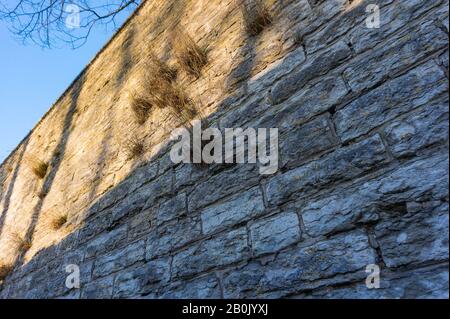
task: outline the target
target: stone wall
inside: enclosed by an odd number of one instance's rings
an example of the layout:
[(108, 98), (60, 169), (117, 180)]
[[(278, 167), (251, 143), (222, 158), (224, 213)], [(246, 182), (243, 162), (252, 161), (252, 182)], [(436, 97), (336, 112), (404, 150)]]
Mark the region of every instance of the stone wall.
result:
[[(267, 1), (273, 21), (257, 36), (248, 36), (240, 9), (235, 0), (169, 0), (146, 1), (88, 66), (0, 168), (0, 263), (14, 267), (0, 287), (0, 298), (279, 298), (397, 298), (448, 297), (448, 0), (291, 0)], [(154, 110), (145, 125), (135, 124), (127, 95), (140, 83), (150, 51), (170, 65), (177, 65), (168, 35), (176, 23), (208, 51), (208, 64), (197, 79), (181, 71), (177, 80), (213, 127), (279, 127), (280, 168), (275, 175), (260, 175), (256, 164), (214, 165), (173, 164), (169, 157), (171, 131), (181, 124), (167, 109)], [(81, 289), (66, 289), (66, 265), (77, 264), (81, 271)], [(381, 9), (381, 28), (366, 28), (366, 6), (375, 2)], [(381, 288), (369, 290), (365, 284), (369, 263), (381, 266)], [(130, 160), (125, 145), (133, 137), (145, 142), (145, 155)], [(30, 157), (50, 163), (44, 179), (37, 178), (30, 168)], [(50, 226), (61, 215), (68, 219), (60, 229)]]

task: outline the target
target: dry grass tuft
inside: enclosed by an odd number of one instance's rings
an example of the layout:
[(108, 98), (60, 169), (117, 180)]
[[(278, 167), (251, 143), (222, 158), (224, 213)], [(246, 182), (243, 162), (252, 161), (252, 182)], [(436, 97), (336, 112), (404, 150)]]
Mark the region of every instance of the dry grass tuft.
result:
[(175, 93), (173, 87), (175, 86), (164, 78), (153, 74), (147, 74), (143, 80), (144, 87), (148, 89), (145, 96), (149, 103), (160, 109), (170, 106), (174, 98)]
[(166, 107), (170, 99), (173, 95), (172, 83), (169, 80), (169, 75), (151, 72), (149, 72), (143, 77), (138, 94), (137, 91), (130, 92), (129, 97), (131, 106), (137, 123), (143, 125), (147, 120), (153, 107), (159, 108), (161, 109)]
[(68, 216), (67, 214), (63, 214), (61, 215), (53, 216), (52, 221), (51, 219), (50, 225), (54, 231), (61, 229), (67, 222), (68, 220)]
[[(177, 71), (161, 61), (151, 52), (149, 61), (145, 64), (144, 68), (146, 72), (138, 85), (139, 94), (133, 92), (129, 94), (131, 106), (133, 110), (138, 123), (143, 124), (147, 121), (151, 110), (155, 108), (162, 109), (168, 108), (173, 117), (178, 118), (183, 123), (190, 122), (198, 113), (193, 102), (181, 87), (175, 83)], [(140, 156), (144, 151), (143, 144), (135, 140), (130, 140), (126, 145), (127, 152), (130, 158)]]
[(31, 238), (29, 238), (22, 236), (16, 232), (12, 232), (10, 235), (11, 240), (14, 242), (17, 247), (19, 252), (23, 254), (24, 253), (28, 251), (32, 246), (32, 242)]
[(128, 157), (130, 159), (136, 158), (141, 156), (144, 154), (145, 150), (144, 144), (136, 138), (132, 136), (125, 144), (125, 150)]
[(143, 79), (142, 87), (146, 89), (139, 96), (135, 94), (130, 94), (131, 98), (131, 106), (134, 112), (137, 122), (142, 125), (147, 121), (151, 110), (154, 107), (161, 109), (169, 108), (173, 116), (179, 118), (183, 123), (192, 120), (198, 113), (193, 102), (179, 85), (168, 81), (167, 78), (155, 76), (154, 74), (148, 74)]
[(174, 117), (180, 119), (182, 123), (188, 122), (194, 118), (198, 113), (191, 98), (189, 98), (182, 87), (174, 83), (168, 81), (162, 77), (158, 77), (153, 74), (148, 74), (143, 80), (144, 87), (148, 88), (144, 98), (152, 105), (160, 109), (168, 108)]
[(32, 171), (38, 178), (42, 179), (46, 176), (48, 168), (49, 168), (49, 164), (33, 156), (28, 156), (27, 161), (28, 165)]
[(138, 124), (143, 125), (147, 120), (149, 116), (152, 106), (152, 105), (145, 97), (145, 96), (138, 94), (135, 92), (130, 92), (129, 96), (129, 100), (135, 119)]
[(258, 35), (262, 32), (264, 28), (272, 23), (272, 18), (269, 11), (268, 7), (263, 3), (263, 0), (242, 0), (241, 7), (246, 30), (249, 35), (254, 36)]
[(190, 121), (195, 118), (199, 114), (195, 107), (194, 103), (191, 98), (189, 98), (185, 92), (181, 87), (177, 86), (172, 86), (172, 92), (170, 96), (168, 96), (167, 105), (169, 106), (172, 113), (174, 117), (178, 118), (182, 123), (186, 123)]
[(13, 270), (13, 266), (8, 264), (3, 264), (5, 263), (0, 262), (0, 282), (4, 280), (12, 271)]
[(172, 42), (173, 47), (179, 63), (180, 65), (187, 73), (196, 77), (200, 77), (202, 68), (208, 63), (207, 55), (207, 51), (196, 44), (194, 40), (186, 33), (177, 28), (171, 36)]
[(149, 61), (146, 63), (145, 68), (146, 72), (147, 70), (147, 74), (150, 74), (156, 78), (160, 78), (160, 79), (168, 82), (172, 82), (176, 80), (178, 73), (177, 69), (168, 65), (160, 60), (154, 53), (151, 53), (150, 56)]

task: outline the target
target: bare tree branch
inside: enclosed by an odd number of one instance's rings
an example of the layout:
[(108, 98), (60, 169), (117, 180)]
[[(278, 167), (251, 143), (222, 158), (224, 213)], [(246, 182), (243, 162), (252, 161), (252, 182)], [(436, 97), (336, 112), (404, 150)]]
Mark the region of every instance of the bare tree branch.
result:
[(49, 48), (59, 46), (63, 44), (69, 45), (73, 48), (77, 48), (85, 44), (89, 36), (94, 29), (99, 26), (116, 29), (125, 19), (143, 0), (74, 0), (70, 1), (64, 0), (0, 0), (0, 20), (6, 21), (9, 25), (10, 31), (25, 42), (31, 42), (40, 46)]

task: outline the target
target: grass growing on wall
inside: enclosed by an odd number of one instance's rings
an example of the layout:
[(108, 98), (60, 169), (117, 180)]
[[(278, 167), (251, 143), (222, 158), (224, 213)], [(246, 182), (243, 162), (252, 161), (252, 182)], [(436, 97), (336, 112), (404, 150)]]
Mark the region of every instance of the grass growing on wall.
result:
[(171, 82), (175, 81), (177, 77), (178, 72), (176, 68), (167, 64), (163, 62), (151, 51), (149, 60), (144, 67), (147, 73), (159, 78), (164, 81)]
[(48, 168), (49, 168), (49, 164), (45, 162), (34, 156), (28, 156), (27, 161), (26, 161), (31, 170), (38, 178), (42, 179), (46, 176)]
[(2, 263), (1, 261), (0, 263), (0, 282), (1, 282), (11, 273), (13, 269), (12, 265)]
[(130, 159), (137, 158), (143, 155), (145, 151), (145, 147), (143, 143), (135, 137), (131, 137), (125, 144), (125, 152), (129, 160)]
[(174, 51), (179, 63), (181, 68), (187, 73), (196, 77), (200, 77), (202, 68), (208, 63), (207, 54), (206, 50), (195, 43), (191, 36), (177, 28), (171, 35), (171, 39)]
[(32, 242), (31, 238), (29, 238), (22, 236), (16, 232), (11, 232), (10, 237), (11, 241), (16, 245), (19, 253), (22, 254), (28, 251), (32, 246)]
[(187, 95), (182, 87), (177, 85), (178, 86), (172, 86), (172, 92), (168, 97), (167, 104), (170, 108), (173, 115), (179, 119), (182, 123), (186, 123), (192, 120), (192, 119), (199, 114), (192, 99)]
[(255, 36), (261, 33), (264, 29), (266, 27), (272, 23), (272, 18), (270, 14), (269, 10), (262, 0), (243, 0), (241, 4), (241, 8), (245, 26), (247, 33), (252, 36)]
[(50, 224), (51, 228), (56, 231), (57, 230), (61, 229), (67, 222), (68, 221), (68, 217), (67, 214), (63, 214), (59, 215), (53, 216), (52, 217)]
[(132, 108), (138, 108), (133, 112), (142, 125), (148, 118), (150, 110), (154, 107), (162, 109), (168, 108), (173, 116), (185, 123), (193, 119), (198, 113), (193, 101), (186, 93), (184, 89), (179, 85), (168, 81), (164, 78), (153, 74), (148, 74), (144, 76), (142, 86), (142, 91), (139, 96), (139, 101), (136, 97), (132, 101)]
[(129, 93), (129, 102), (134, 115), (134, 117), (137, 123), (141, 125), (145, 124), (147, 120), (152, 107), (151, 103), (150, 103), (146, 97), (141, 95), (135, 91)]

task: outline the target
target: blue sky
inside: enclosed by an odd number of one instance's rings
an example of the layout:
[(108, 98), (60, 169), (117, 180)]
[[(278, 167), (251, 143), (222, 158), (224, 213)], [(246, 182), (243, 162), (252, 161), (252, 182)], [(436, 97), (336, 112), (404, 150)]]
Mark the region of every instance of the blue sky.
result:
[(11, 34), (4, 23), (0, 21), (0, 164), (27, 134), (95, 55), (103, 46), (112, 35), (112, 31), (108, 32), (98, 28), (91, 36), (84, 46), (75, 50), (69, 48), (57, 49), (43, 49), (34, 45), (24, 45)]

